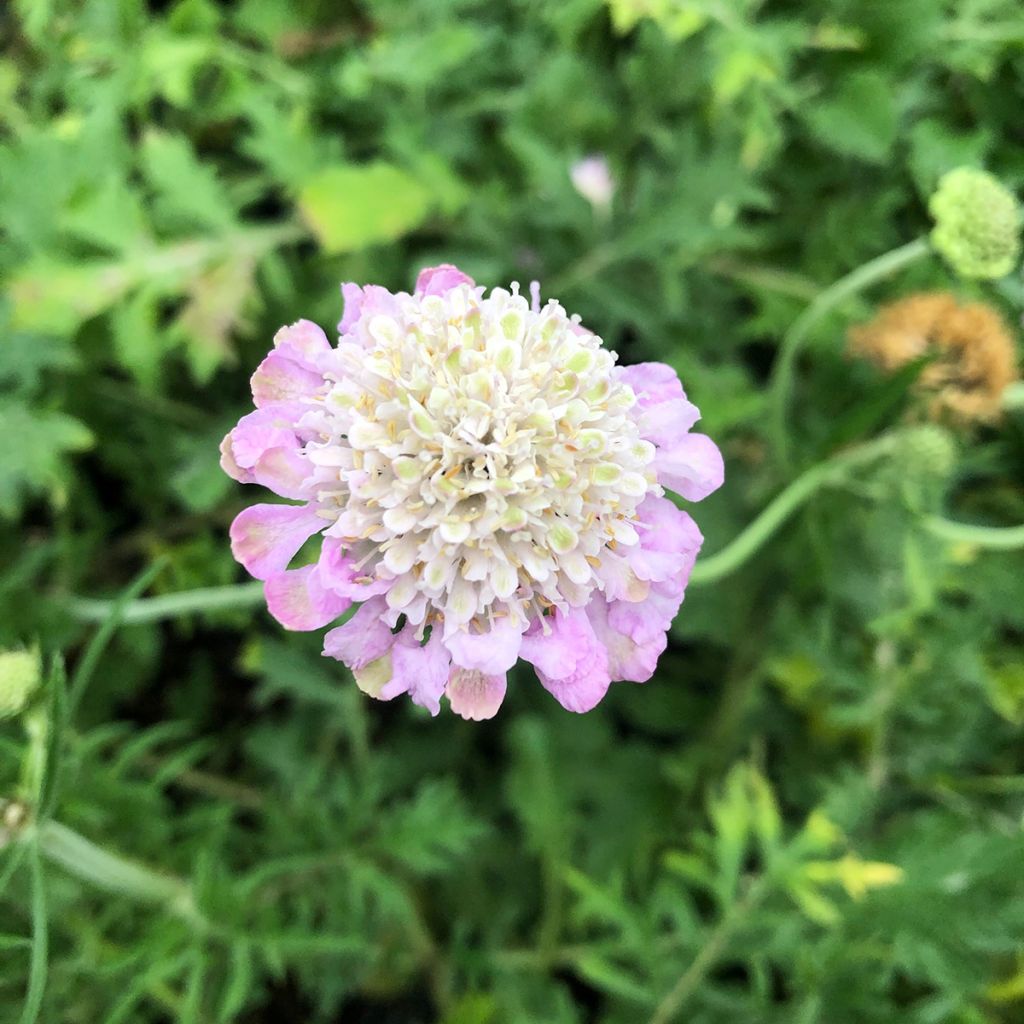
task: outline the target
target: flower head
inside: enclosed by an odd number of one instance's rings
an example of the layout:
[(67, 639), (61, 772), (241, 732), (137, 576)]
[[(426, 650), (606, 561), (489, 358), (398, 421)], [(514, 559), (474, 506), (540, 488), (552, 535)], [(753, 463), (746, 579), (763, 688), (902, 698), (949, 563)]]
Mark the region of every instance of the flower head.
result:
[[(230, 529), (234, 554), (265, 586), (269, 609), (287, 628), (318, 629), (359, 605), (355, 615), (326, 634), (324, 653), (348, 664), (362, 689), (383, 700), (404, 693), (436, 714), (442, 695), (465, 718), (491, 718), (504, 698), (507, 672), (520, 657), (533, 663), (541, 682), (567, 709), (584, 712), (597, 704), (613, 679), (646, 680), (652, 674), (703, 538), (690, 517), (663, 495), (665, 487), (694, 502), (720, 486), (723, 476), (722, 457), (709, 438), (689, 431), (699, 416), (670, 367), (655, 363), (622, 368), (596, 337), (553, 300), (541, 307), (536, 285), (530, 302), (515, 287), (486, 292), (453, 266), (424, 270), (412, 294), (346, 284), (337, 345), (306, 320), (283, 329), (252, 380), (256, 411), (243, 418), (222, 444), (222, 466), (239, 481), (259, 483), (301, 504), (253, 506), (240, 514)], [(317, 561), (294, 569), (290, 563), (310, 537), (322, 535)]]
[(964, 426), (977, 422), (994, 422), (1001, 414), (1003, 392), (1017, 378), (1015, 345), (1008, 328), (997, 311), (982, 303), (958, 304), (954, 296), (945, 292), (914, 294), (883, 307), (873, 320), (850, 331), (850, 350), (891, 372), (922, 357), (931, 357), (917, 379), (916, 390), (926, 398), (928, 415), (934, 420)]
[(929, 209), (936, 223), (931, 235), (933, 244), (959, 275), (965, 278), (992, 279), (1003, 277), (1015, 268), (1020, 259), (1022, 211), (1014, 195), (993, 176), (981, 170), (961, 167), (944, 174), (929, 202)]

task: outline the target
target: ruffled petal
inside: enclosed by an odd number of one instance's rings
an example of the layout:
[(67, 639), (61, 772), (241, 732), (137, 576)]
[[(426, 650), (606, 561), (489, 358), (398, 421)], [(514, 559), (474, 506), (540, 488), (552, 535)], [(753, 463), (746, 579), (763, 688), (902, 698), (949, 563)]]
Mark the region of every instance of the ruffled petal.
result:
[(272, 410), (257, 410), (242, 417), (225, 439), (224, 446), (230, 447), (231, 456), (235, 464), (243, 469), (252, 469), (267, 450), (280, 447), (299, 448), (299, 443), (294, 432), (286, 420), (280, 417)]
[(366, 570), (357, 568), (358, 560), (343, 544), (337, 537), (325, 536), (322, 546), (319, 561), (320, 573), (324, 586), (355, 601), (361, 602), (385, 593), (390, 589), (395, 581), (378, 579), (366, 575)]
[(559, 611), (547, 617), (541, 622), (535, 622), (528, 633), (523, 636), (520, 654), (523, 659), (533, 664), (536, 670), (552, 678), (562, 678), (574, 671), (577, 662), (585, 656), (593, 636), (586, 614), (583, 610), (574, 609), (566, 613)]
[(444, 637), (444, 643), (454, 664), (462, 668), (478, 670), (489, 675), (503, 674), (513, 667), (519, 657), (523, 628), (508, 618), (496, 621), (488, 633), (472, 634), (462, 628)]
[[(359, 332), (355, 331), (361, 320), (367, 320), (376, 314), (393, 315), (398, 311), (394, 295), (385, 288), (375, 285), (360, 286), (345, 282), (341, 287), (344, 304), (343, 316), (338, 325), (339, 333), (344, 336), (354, 336)], [(360, 345), (364, 339), (359, 339)]]
[(416, 294), (423, 295), (442, 295), (453, 288), (465, 284), (474, 286), (474, 280), (451, 264), (442, 264), (438, 266), (427, 268), (421, 271), (417, 279), (415, 290)]
[(440, 699), (446, 688), (451, 670), (450, 655), (441, 642), (438, 631), (433, 631), (429, 640), (421, 646), (415, 639), (407, 626), (391, 651), (392, 678), (382, 692), (391, 695), (408, 692), (413, 702), (427, 709), (435, 717), (440, 711)]
[(294, 570), (288, 570), (266, 579), (264, 590), (269, 611), (286, 629), (307, 631), (318, 629), (337, 618), (353, 604), (349, 598), (340, 596), (324, 588), (316, 565), (310, 565)]
[(331, 351), (331, 345), (324, 331), (315, 323), (302, 319), (289, 326), (283, 327), (274, 335), (274, 348), (283, 355), (304, 366), (308, 369), (316, 370), (319, 366), (322, 358)]
[(302, 403), (312, 398), (324, 383), (322, 374), (293, 359), (286, 350), (278, 349), (269, 354), (261, 363), (251, 378), (251, 385), (254, 403), (258, 409), (286, 404), (300, 411)]
[(361, 669), (387, 654), (395, 643), (395, 635), (383, 619), (387, 609), (384, 601), (380, 598), (375, 598), (362, 605), (347, 623), (330, 631), (325, 635), (323, 654), (341, 661), (354, 671)]
[(478, 721), (492, 718), (498, 711), (506, 693), (507, 683), (505, 675), (486, 675), (478, 671), (454, 667), (451, 672), (445, 691), (453, 712), (466, 719)]
[[(613, 627), (609, 621), (609, 604), (598, 594), (588, 607), (587, 612), (596, 634), (606, 650), (608, 672), (612, 679), (639, 682), (647, 682), (654, 673), (659, 659), (667, 646), (667, 628), (653, 627), (642, 641), (637, 641)], [(641, 604), (621, 606), (630, 609), (639, 609)]]
[(668, 447), (680, 442), (700, 418), (699, 409), (688, 400), (677, 398), (653, 404), (641, 410), (637, 418), (637, 423), (641, 437), (652, 442), (659, 447)]
[(234, 556), (255, 578), (264, 580), (285, 570), (291, 560), (309, 537), (323, 529), (327, 522), (317, 514), (313, 504), (302, 505), (258, 504), (242, 510), (230, 526), (231, 547)]
[(608, 655), (602, 642), (595, 632), (585, 611), (574, 610), (566, 614), (559, 612), (549, 618), (551, 633), (535, 632), (528, 639), (530, 652), (522, 655), (534, 664), (539, 680), (564, 708), (579, 714), (593, 709), (605, 696), (611, 681), (608, 666)]
[(720, 487), (724, 481), (724, 463), (719, 449), (710, 438), (702, 434), (688, 434), (672, 447), (658, 449), (654, 461), (659, 483), (691, 501), (699, 501)]
[(685, 395), (676, 371), (664, 363), (656, 362), (647, 362), (628, 366), (616, 367), (614, 373), (616, 377), (630, 386), (636, 395), (640, 409), (645, 409), (653, 405), (675, 399), (685, 399)]
[(657, 582), (671, 578), (687, 580), (703, 542), (703, 536), (692, 518), (666, 498), (649, 494), (638, 508), (639, 529), (639, 544), (623, 550), (632, 568), (640, 580)]
[(302, 447), (294, 432), (273, 409), (260, 409), (242, 418), (221, 444), (221, 466), (229, 475), (243, 483), (257, 483), (286, 498), (307, 499), (312, 496), (306, 481), (312, 476), (312, 467), (303, 454)]

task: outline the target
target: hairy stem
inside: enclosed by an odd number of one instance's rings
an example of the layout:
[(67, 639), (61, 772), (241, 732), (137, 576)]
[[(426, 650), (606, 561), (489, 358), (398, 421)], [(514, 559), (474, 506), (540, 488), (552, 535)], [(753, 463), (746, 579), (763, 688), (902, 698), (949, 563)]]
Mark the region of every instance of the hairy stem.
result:
[(691, 585), (702, 585), (716, 581), (739, 568), (788, 520), (791, 515), (824, 486), (840, 480), (853, 469), (891, 452), (898, 442), (897, 435), (886, 435), (876, 440), (842, 452), (808, 469), (787, 487), (732, 541), (720, 551), (695, 565), (689, 581)]
[[(260, 606), (264, 599), (263, 584), (258, 582), (203, 588), (131, 601), (121, 609), (120, 622), (124, 624), (148, 623), (194, 613)], [(65, 604), (72, 617), (85, 622), (105, 622), (116, 602), (76, 597), (70, 597)]]
[(1011, 550), (1024, 548), (1024, 525), (1012, 527), (997, 527), (981, 526), (951, 521), (937, 516), (927, 517), (923, 522), (924, 528), (935, 536), (953, 542), (965, 543), (995, 550)]
[(783, 469), (789, 465), (789, 440), (787, 428), (787, 411), (791, 394), (796, 360), (802, 346), (814, 327), (844, 301), (868, 287), (925, 256), (931, 251), (927, 239), (920, 238), (888, 252), (862, 265), (824, 290), (815, 298), (782, 339), (768, 388), (770, 434), (777, 458)]
[(101, 847), (58, 822), (50, 820), (38, 825), (30, 834), (44, 857), (80, 879), (105, 890), (126, 895), (142, 902), (162, 905), (165, 910), (202, 930), (208, 930), (209, 923), (197, 907), (191, 885), (185, 880), (158, 872), (142, 864), (132, 861)]

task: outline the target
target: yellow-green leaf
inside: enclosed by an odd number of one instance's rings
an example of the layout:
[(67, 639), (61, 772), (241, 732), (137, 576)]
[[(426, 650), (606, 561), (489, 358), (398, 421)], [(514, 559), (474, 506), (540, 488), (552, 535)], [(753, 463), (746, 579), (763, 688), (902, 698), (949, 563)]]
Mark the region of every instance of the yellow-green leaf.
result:
[(381, 162), (360, 166), (342, 166), (325, 169), (305, 184), (299, 195), (299, 210), (325, 251), (335, 253), (355, 251), (371, 245), (396, 240), (421, 224), (431, 208), (431, 192), (415, 178), (393, 166)]

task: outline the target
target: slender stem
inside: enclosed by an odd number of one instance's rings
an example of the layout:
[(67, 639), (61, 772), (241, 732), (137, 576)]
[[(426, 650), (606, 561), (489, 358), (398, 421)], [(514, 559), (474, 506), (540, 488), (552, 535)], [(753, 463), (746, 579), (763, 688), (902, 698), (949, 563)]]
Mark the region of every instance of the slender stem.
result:
[(110, 603), (109, 611), (95, 635), (89, 643), (70, 681), (68, 693), (68, 717), (72, 718), (106, 649), (121, 623), (123, 611), (130, 603), (146, 590), (162, 569), (167, 559), (159, 558), (137, 577), (120, 596)]
[(673, 987), (659, 1003), (650, 1019), (648, 1024), (668, 1024), (673, 1020), (703, 981), (723, 953), (735, 928), (755, 906), (763, 896), (767, 885), (767, 876), (761, 876), (750, 888), (742, 899), (731, 906), (722, 916), (695, 957), (681, 975)]
[[(255, 582), (218, 587), (203, 588), (131, 601), (121, 609), (120, 621), (124, 624), (149, 623), (188, 614), (237, 608), (249, 608), (259, 606), (264, 599), (262, 582)], [(66, 603), (67, 610), (76, 619), (86, 622), (104, 622), (110, 614), (115, 602), (77, 597), (69, 597)]]
[(202, 929), (207, 929), (208, 923), (196, 905), (191, 885), (185, 880), (161, 873), (103, 848), (56, 821), (50, 820), (36, 826), (31, 835), (42, 855), (76, 877), (106, 890), (123, 894), (144, 902), (160, 904), (169, 912)]
[(1024, 548), (1024, 525), (1013, 527), (991, 527), (955, 522), (936, 516), (926, 518), (923, 522), (925, 529), (935, 536), (952, 542), (965, 543), (996, 550), (1011, 550)]
[(50, 820), (37, 826), (32, 833), (40, 851), (45, 857), (76, 877), (106, 890), (123, 894), (144, 902), (161, 904), (171, 913), (201, 927), (206, 927), (207, 922), (197, 907), (191, 885), (185, 880), (161, 873), (103, 848), (56, 821)]
[(773, 443), (778, 459), (784, 468), (789, 462), (788, 432), (786, 420), (797, 356), (803, 344), (815, 326), (845, 300), (908, 265), (924, 257), (931, 251), (927, 239), (920, 238), (888, 252), (862, 265), (824, 290), (815, 298), (782, 339), (769, 384), (769, 420)]
[(838, 454), (808, 469), (779, 494), (735, 539), (719, 552), (697, 563), (690, 577), (690, 584), (703, 585), (717, 580), (736, 570), (765, 543), (792, 514), (821, 488), (842, 478), (851, 470), (891, 452), (898, 442), (898, 435), (886, 435), (876, 440)]

